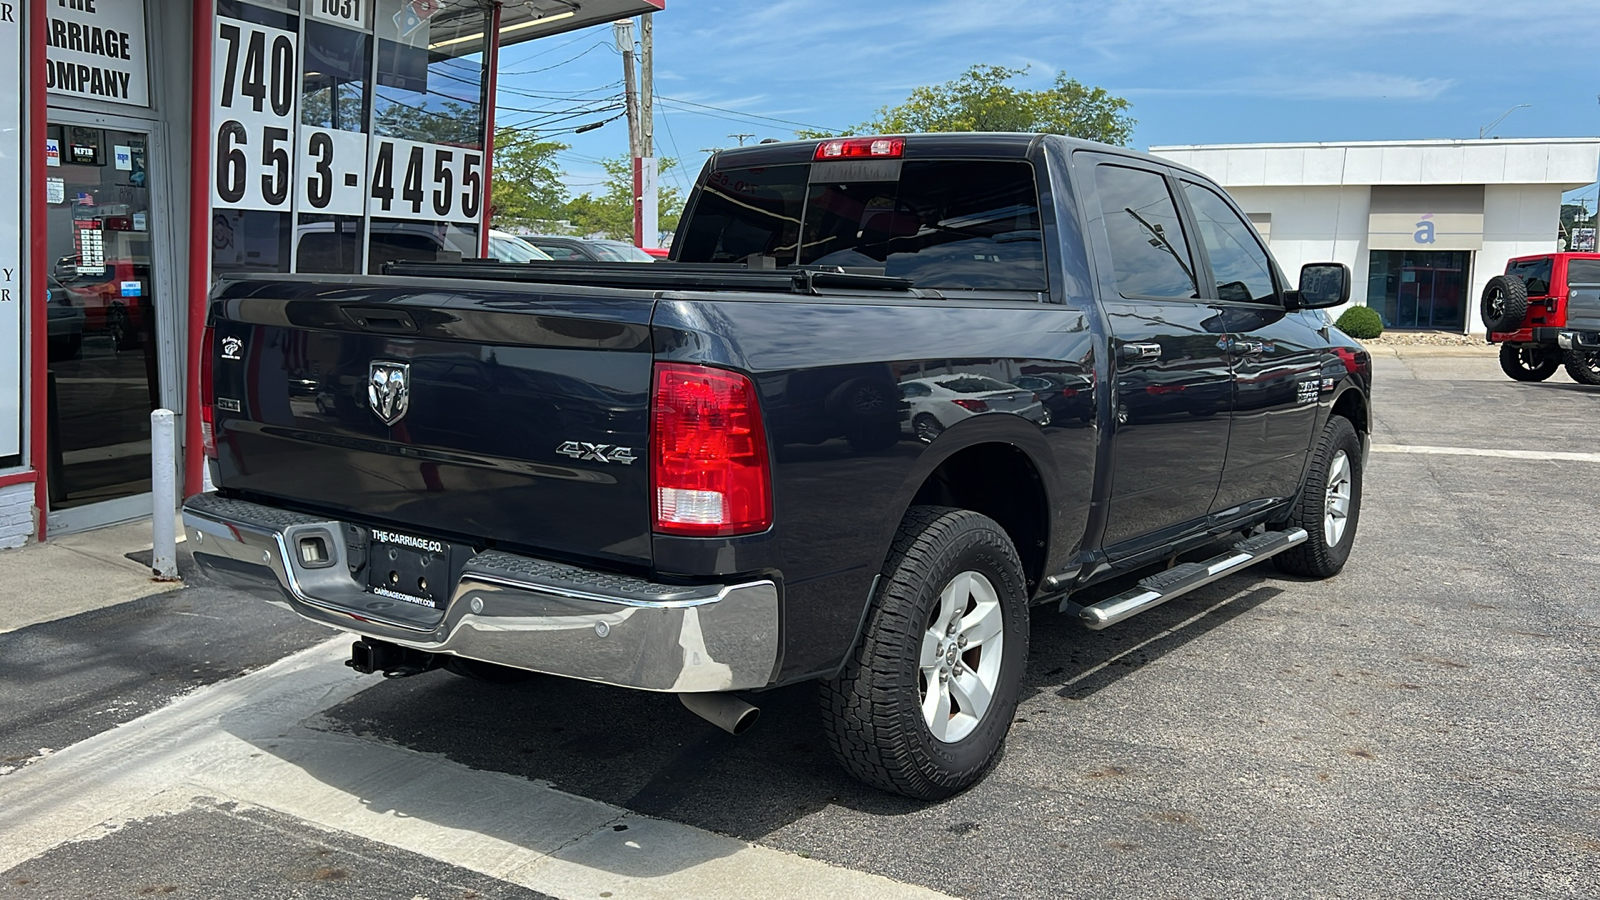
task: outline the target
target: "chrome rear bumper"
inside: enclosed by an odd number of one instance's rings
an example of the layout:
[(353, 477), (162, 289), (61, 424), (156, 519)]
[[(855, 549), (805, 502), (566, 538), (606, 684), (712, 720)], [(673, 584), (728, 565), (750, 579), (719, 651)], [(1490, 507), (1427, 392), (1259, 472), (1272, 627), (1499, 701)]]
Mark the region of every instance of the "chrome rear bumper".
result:
[[(208, 577), (287, 607), (307, 619), (367, 637), (433, 653), (449, 654), (545, 673), (652, 691), (705, 692), (758, 688), (771, 684), (780, 653), (778, 585), (768, 578), (728, 585), (683, 586), (662, 584), (491, 550), (472, 556), (442, 611), (372, 594), (352, 576), (347, 558), (346, 523), (203, 493), (185, 502), (183, 516), (190, 551)], [(307, 536), (323, 536), (334, 558), (320, 565), (307, 567), (293, 550)]]

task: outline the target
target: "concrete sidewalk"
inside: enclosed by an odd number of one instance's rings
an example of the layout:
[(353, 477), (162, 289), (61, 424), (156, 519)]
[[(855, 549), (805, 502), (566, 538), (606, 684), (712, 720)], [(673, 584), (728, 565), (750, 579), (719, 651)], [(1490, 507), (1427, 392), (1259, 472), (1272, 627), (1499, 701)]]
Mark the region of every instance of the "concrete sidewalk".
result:
[[(0, 583), (5, 585), (9, 601), (0, 606), (0, 633), (117, 604), (182, 587), (182, 583), (154, 581), (150, 567), (127, 558), (127, 554), (151, 550), (151, 521), (145, 519), (124, 524), (50, 539), (44, 543), (0, 552)], [(183, 540), (181, 526), (178, 532), (181, 552)]]

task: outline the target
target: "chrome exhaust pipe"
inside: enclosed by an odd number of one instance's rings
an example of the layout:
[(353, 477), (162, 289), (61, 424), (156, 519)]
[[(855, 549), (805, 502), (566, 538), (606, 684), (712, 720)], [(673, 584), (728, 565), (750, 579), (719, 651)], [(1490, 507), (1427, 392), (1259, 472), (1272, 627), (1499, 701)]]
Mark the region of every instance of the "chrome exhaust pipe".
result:
[(687, 709), (732, 735), (741, 735), (751, 727), (759, 717), (761, 710), (730, 693), (714, 693), (679, 693), (678, 698)]

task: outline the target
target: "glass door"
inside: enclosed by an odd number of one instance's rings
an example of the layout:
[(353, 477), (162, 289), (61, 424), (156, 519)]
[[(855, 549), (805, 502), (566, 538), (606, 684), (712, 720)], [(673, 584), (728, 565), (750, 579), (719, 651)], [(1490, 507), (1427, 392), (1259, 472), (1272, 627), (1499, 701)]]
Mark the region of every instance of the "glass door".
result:
[[(53, 141), (57, 160), (47, 168), (48, 336), (48, 479), (53, 531), (59, 531), (55, 513), (148, 494), (151, 488), (150, 412), (160, 405), (155, 260), (168, 258), (153, 246), (150, 133), (62, 124), (49, 126), (48, 140)], [(122, 503), (129, 512), (69, 516), (73, 529), (138, 516), (137, 507)]]
[(1387, 328), (1459, 330), (1464, 329), (1471, 256), (1470, 251), (1375, 251), (1370, 251), (1368, 305), (1379, 311)]

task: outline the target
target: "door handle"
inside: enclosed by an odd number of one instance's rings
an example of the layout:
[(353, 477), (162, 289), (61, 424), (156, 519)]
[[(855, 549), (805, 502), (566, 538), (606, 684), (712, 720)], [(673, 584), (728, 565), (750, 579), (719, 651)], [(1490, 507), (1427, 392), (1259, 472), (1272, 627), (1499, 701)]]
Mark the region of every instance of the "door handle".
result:
[(1128, 361), (1148, 360), (1159, 359), (1162, 353), (1162, 348), (1159, 343), (1149, 342), (1142, 343), (1123, 343), (1120, 348), (1120, 355), (1123, 360)]
[(1254, 356), (1259, 355), (1265, 350), (1265, 343), (1261, 341), (1249, 340), (1233, 340), (1229, 346), (1230, 352), (1237, 356)]

